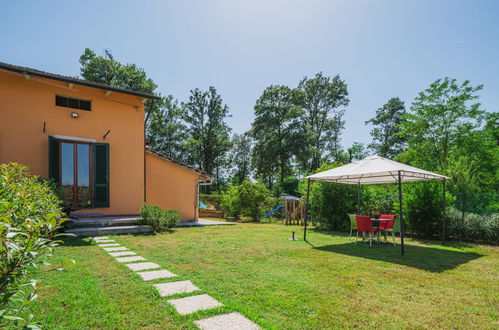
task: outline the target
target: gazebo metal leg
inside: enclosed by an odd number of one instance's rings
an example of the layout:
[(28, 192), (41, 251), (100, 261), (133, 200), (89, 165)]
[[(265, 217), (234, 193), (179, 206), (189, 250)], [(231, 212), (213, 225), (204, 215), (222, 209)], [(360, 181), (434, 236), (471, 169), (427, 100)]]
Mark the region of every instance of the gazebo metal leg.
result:
[(402, 182), (401, 173), (402, 172), (398, 171), (398, 175), (399, 193), (399, 197), (400, 227), (401, 249), (401, 255), (404, 255), (405, 251), (404, 242), (404, 232), (403, 213), (403, 209), (402, 186)]

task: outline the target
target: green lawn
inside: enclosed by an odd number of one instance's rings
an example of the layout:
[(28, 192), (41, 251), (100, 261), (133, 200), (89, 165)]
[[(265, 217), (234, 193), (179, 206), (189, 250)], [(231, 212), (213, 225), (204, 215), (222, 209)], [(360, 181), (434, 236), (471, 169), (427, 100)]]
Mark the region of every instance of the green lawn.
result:
[(435, 242), (407, 241), (406, 256), (400, 256), (400, 249), (387, 244), (370, 247), (365, 244), (356, 244), (343, 233), (329, 232), (308, 232), (310, 245), (302, 240), (293, 242), (288, 240), (293, 230), (302, 238), (302, 227), (267, 224), (239, 224), (234, 226), (218, 226), (195, 228), (180, 228), (174, 234), (116, 236), (116, 240), (146, 258), (179, 275), (175, 280), (188, 279), (225, 305), (217, 310), (201, 312), (190, 316), (180, 316), (159, 296), (149, 282), (145, 282), (88, 240), (71, 239), (56, 251), (53, 263), (71, 257), (78, 263), (67, 267), (66, 271), (38, 274), (43, 286), (39, 291), (40, 298), (35, 306), (37, 318), (46, 328), (194, 328), (193, 320), (230, 311), (238, 311), (265, 328), (285, 329), (354, 327), (421, 328), (499, 328), (499, 251), (497, 247), (452, 243), (443, 247)]

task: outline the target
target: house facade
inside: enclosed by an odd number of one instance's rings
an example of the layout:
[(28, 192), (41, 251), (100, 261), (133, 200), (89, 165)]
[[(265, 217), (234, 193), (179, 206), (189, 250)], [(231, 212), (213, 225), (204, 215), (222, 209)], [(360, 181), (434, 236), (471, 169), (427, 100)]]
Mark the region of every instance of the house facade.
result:
[(150, 94), (131, 91), (88, 81), (53, 74), (29, 68), (0, 63), (0, 163), (17, 162), (28, 166), (32, 174), (53, 179), (58, 185), (65, 204), (77, 214), (136, 215), (144, 201), (163, 207), (180, 211), (183, 221), (197, 220), (198, 184), (212, 179), (207, 173), (146, 148), (144, 129), (144, 102), (158, 97)]

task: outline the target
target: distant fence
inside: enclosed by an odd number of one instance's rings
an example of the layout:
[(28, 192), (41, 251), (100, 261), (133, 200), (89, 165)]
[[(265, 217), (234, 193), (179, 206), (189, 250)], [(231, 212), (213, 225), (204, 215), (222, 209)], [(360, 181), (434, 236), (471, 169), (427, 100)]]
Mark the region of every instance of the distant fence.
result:
[(221, 211), (205, 209), (200, 209), (199, 212), (199, 217), (203, 217), (218, 218), (224, 218), (224, 213)]

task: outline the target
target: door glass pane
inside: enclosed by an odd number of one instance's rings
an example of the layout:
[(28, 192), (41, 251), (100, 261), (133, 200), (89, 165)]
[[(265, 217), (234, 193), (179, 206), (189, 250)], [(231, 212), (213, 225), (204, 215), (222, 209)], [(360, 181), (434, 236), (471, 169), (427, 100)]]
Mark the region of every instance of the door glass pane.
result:
[(90, 171), (89, 156), (89, 144), (77, 144), (77, 154), (78, 166), (77, 170), (78, 174), (78, 187), (88, 187), (90, 180), (89, 175)]
[(90, 173), (90, 146), (87, 144), (77, 144), (77, 174), (78, 172), (77, 181), (77, 207), (81, 208), (90, 207), (91, 205)]
[(61, 182), (62, 186), (74, 185), (74, 144), (62, 143), (61, 146)]
[(63, 198), (65, 208), (74, 208), (74, 144), (70, 143), (61, 143), (61, 186), (62, 200)]

